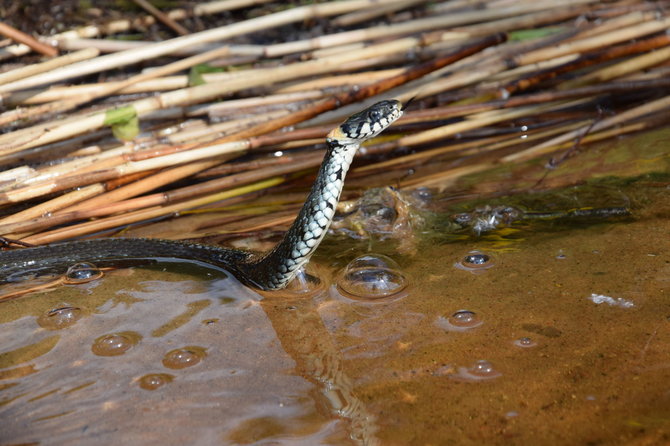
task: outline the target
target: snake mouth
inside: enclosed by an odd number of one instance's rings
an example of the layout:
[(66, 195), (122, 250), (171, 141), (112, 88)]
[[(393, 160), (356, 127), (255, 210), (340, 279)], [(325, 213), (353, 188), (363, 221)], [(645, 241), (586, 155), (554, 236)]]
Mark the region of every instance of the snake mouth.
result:
[(347, 137), (339, 126), (330, 131), (327, 135), (327, 138), (331, 139), (335, 139), (339, 140)]

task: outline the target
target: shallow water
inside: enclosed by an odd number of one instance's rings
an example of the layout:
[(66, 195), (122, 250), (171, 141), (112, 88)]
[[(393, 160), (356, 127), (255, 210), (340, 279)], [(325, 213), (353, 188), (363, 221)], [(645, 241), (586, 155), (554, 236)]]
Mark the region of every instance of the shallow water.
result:
[[(477, 237), (464, 233), (431, 232), (417, 241), (419, 256), (394, 254), (395, 241), (351, 242), (329, 237), (315, 259), (324, 290), (307, 297), (261, 296), (221, 272), (183, 262), (106, 272), (103, 278), (79, 285), (63, 285), (0, 303), (0, 444), (324, 444), (574, 445), (661, 444), (670, 442), (670, 200), (667, 174), (627, 181), (611, 180), (604, 186), (563, 189), (542, 195), (496, 198), (517, 206), (618, 205), (632, 205), (633, 217), (615, 220), (521, 222)], [(366, 254), (369, 246), (393, 258), (409, 284), (394, 294), (387, 291), (395, 279), (372, 261), (373, 273), (343, 275), (337, 272), (357, 255)], [(354, 298), (346, 292), (362, 288), (335, 285), (342, 277), (383, 279), (385, 284), (366, 289), (377, 298)], [(428, 227), (444, 229), (447, 216), (436, 217)], [(464, 261), (474, 251), (485, 256)]]

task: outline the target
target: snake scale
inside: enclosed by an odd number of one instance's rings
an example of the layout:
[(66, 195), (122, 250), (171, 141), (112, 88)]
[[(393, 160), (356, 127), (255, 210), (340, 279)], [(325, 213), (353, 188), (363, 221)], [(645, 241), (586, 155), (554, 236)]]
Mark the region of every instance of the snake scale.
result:
[(328, 149), (311, 190), (297, 217), (280, 242), (269, 252), (263, 255), (227, 248), (185, 242), (143, 238), (113, 238), (73, 241), (4, 251), (0, 252), (0, 282), (19, 280), (22, 276), (46, 273), (64, 273), (67, 268), (78, 262), (98, 262), (118, 259), (175, 258), (202, 262), (225, 269), (245, 284), (264, 290), (275, 290), (283, 288), (291, 281), (301, 267), (307, 263), (325, 235), (331, 223), (343, 187), (346, 174), (356, 152), (363, 142), (379, 134), (402, 115), (403, 106), (397, 100), (385, 100), (349, 117), (346, 121), (329, 133), (326, 138)]

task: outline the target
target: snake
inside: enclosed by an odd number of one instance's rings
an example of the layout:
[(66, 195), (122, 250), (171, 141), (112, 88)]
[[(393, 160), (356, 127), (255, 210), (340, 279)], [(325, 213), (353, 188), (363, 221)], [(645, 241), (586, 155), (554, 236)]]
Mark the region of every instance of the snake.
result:
[(0, 282), (19, 281), (26, 277), (45, 274), (62, 273), (72, 265), (83, 262), (95, 262), (129, 259), (176, 259), (201, 262), (226, 270), (246, 285), (269, 291), (285, 288), (314, 253), (326, 234), (334, 216), (344, 184), (345, 177), (356, 153), (363, 142), (380, 134), (403, 114), (403, 106), (398, 100), (383, 100), (349, 117), (326, 135), (327, 150), (310, 192), (296, 218), (281, 240), (267, 253), (261, 254), (211, 245), (181, 241), (147, 238), (103, 238), (69, 241), (31, 247), (0, 251)]

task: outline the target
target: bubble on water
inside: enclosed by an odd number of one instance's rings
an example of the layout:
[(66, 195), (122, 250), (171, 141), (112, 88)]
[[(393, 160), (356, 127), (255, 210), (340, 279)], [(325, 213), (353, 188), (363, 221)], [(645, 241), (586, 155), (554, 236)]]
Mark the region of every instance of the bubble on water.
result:
[(206, 356), (206, 349), (198, 346), (188, 346), (169, 351), (164, 357), (162, 362), (165, 367), (173, 369), (182, 369), (196, 365), (202, 361)]
[(490, 362), (485, 360), (479, 360), (469, 367), (459, 367), (457, 373), (456, 373), (450, 377), (456, 379), (466, 381), (479, 381), (495, 379), (503, 375), (502, 373), (496, 370)]
[(359, 300), (377, 300), (396, 295), (407, 287), (408, 281), (395, 261), (386, 256), (377, 254), (367, 254), (353, 259), (339, 274), (336, 281), (338, 290), (348, 297)]
[(430, 201), (433, 197), (433, 193), (431, 189), (427, 187), (420, 187), (411, 192), (412, 196), (426, 202)]
[(476, 253), (478, 254), (470, 254), (465, 257), (463, 261), (465, 264), (474, 265), (483, 265), (489, 262), (490, 261), (490, 257), (488, 255), (480, 253)]
[(43, 328), (51, 330), (56, 330), (66, 328), (75, 324), (82, 316), (82, 311), (80, 308), (71, 306), (64, 306), (59, 308), (53, 309), (44, 313), (37, 319), (37, 323)]
[(117, 356), (123, 354), (135, 345), (141, 340), (141, 334), (134, 332), (128, 331), (126, 332), (120, 332), (103, 335), (95, 340), (91, 348), (93, 353), (99, 356)]
[(496, 262), (491, 255), (476, 250), (468, 253), (459, 261), (454, 264), (456, 268), (478, 274), (494, 266)]
[(521, 337), (521, 338), (514, 340), (513, 343), (516, 346), (523, 348), (531, 348), (537, 346), (537, 343), (530, 338), (528, 337)]
[(139, 378), (139, 385), (142, 389), (149, 390), (155, 390), (162, 386), (171, 382), (174, 378), (172, 374), (159, 373), (145, 375)]
[(447, 317), (442, 316), (438, 318), (438, 325), (446, 330), (460, 332), (469, 330), (477, 327), (483, 324), (483, 322), (475, 312), (468, 310), (459, 310)]
[(83, 262), (70, 266), (64, 276), (66, 284), (80, 284), (90, 282), (100, 278), (103, 276), (103, 272), (94, 265), (90, 263)]

